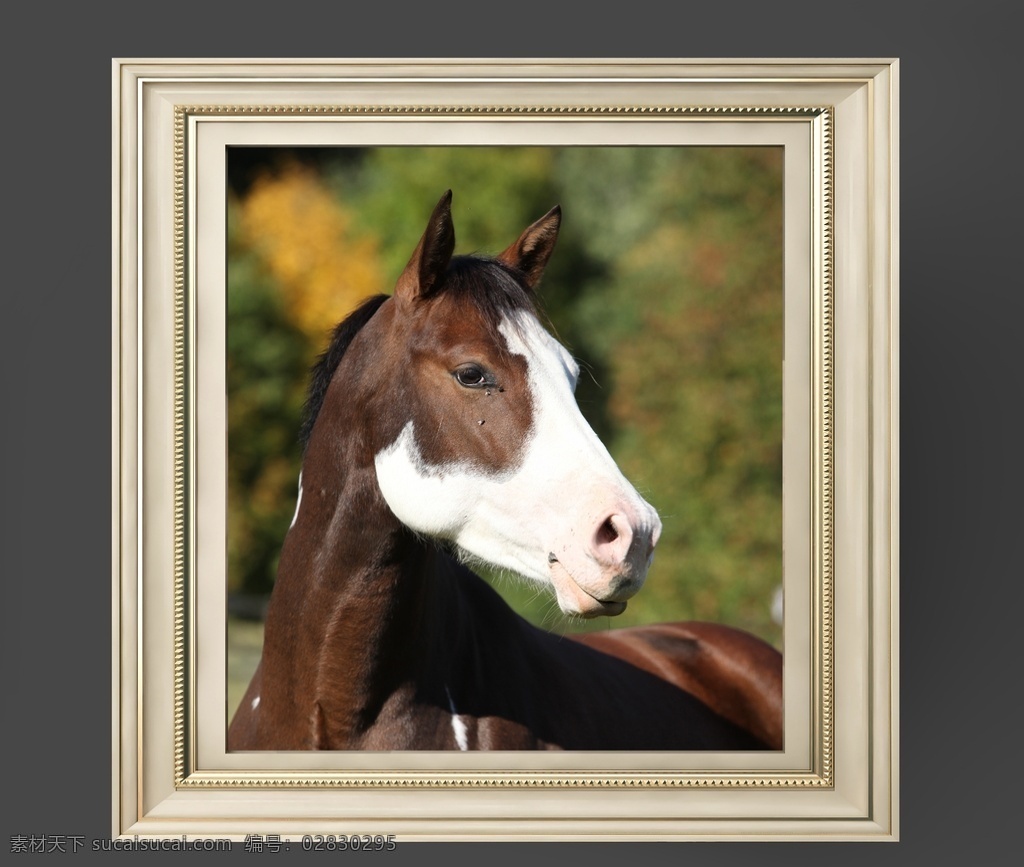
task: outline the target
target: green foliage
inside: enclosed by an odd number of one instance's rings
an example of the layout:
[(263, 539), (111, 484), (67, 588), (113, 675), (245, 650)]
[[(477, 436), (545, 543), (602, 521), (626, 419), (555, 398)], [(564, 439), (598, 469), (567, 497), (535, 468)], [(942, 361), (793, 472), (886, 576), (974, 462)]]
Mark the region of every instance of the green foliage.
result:
[[(583, 363), (577, 402), (624, 471), (662, 514), (665, 529), (647, 585), (621, 617), (584, 625), (564, 622), (549, 597), (514, 582), (494, 579), (516, 608), (535, 621), (554, 629), (598, 628), (671, 619), (708, 619), (746, 628), (777, 642), (780, 633), (769, 617), (770, 598), (781, 579), (782, 241), (782, 159), (778, 148), (576, 148), (399, 147), (344, 151), (322, 163), (321, 174), (347, 212), (359, 216), (350, 229), (372, 240), (390, 289), (421, 234), (432, 207), (446, 189), (453, 189), (458, 252), (499, 252), (556, 202), (564, 208), (558, 247), (541, 286), (542, 303), (555, 332)], [(297, 430), (301, 397), (284, 393), (304, 355), (323, 347), (300, 347), (298, 334), (286, 327), (272, 338), (273, 292), (251, 256), (242, 249), (229, 265), (229, 351), (237, 370), (229, 372), (233, 431), (250, 431), (260, 443), (231, 443), (231, 474), (256, 479), (260, 460), (274, 464), (287, 452), (278, 436), (254, 424), (288, 417), (287, 437)], [(255, 547), (277, 551), (293, 507), (296, 466), (288, 464), (289, 490), (283, 497), (284, 526), (276, 540)], [(251, 388), (283, 398), (276, 410), (245, 393)], [(239, 558), (253, 539), (241, 536), (230, 543)], [(271, 560), (263, 567), (248, 566), (252, 575), (269, 573)]]
[[(650, 156), (650, 172), (615, 153), (636, 182), (620, 222), (621, 237), (606, 248), (614, 250), (609, 277), (581, 302), (577, 314), (609, 362), (613, 436), (609, 445), (625, 474), (643, 490), (662, 515), (665, 527), (642, 604), (675, 617), (724, 621), (776, 639), (779, 632), (769, 619), (768, 600), (781, 579), (782, 242), (781, 155), (773, 149), (712, 149), (631, 152), (632, 159)], [(621, 316), (608, 316), (610, 310), (627, 312)]]
[(230, 590), (256, 594), (269, 592), (275, 576), (278, 553), (294, 507), (300, 458), (297, 436), (311, 351), (304, 336), (283, 314), (281, 296), (254, 252), (239, 238), (235, 201), (229, 202), (227, 371), (229, 456), (228, 467), (228, 566)]
[(452, 188), (458, 253), (497, 253), (517, 238), (519, 232), (554, 205), (552, 150), (544, 148), (506, 148), (470, 147), (422, 148), (384, 147), (367, 150), (361, 161), (340, 160), (326, 172), (334, 188), (349, 207), (359, 214), (360, 227), (377, 238), (385, 271), (392, 283), (403, 269), (425, 227), (433, 207), (445, 191)]

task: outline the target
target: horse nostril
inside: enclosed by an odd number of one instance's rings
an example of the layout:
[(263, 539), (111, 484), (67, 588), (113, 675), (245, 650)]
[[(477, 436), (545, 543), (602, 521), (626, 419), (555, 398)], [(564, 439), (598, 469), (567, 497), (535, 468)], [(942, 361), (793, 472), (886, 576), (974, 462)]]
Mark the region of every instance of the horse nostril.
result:
[(596, 529), (592, 538), (592, 551), (598, 561), (608, 565), (621, 565), (625, 562), (633, 543), (634, 530), (628, 518), (621, 514), (611, 514)]
[(608, 517), (598, 529), (596, 536), (597, 545), (604, 545), (612, 543), (618, 539), (619, 533), (614, 524), (611, 517)]

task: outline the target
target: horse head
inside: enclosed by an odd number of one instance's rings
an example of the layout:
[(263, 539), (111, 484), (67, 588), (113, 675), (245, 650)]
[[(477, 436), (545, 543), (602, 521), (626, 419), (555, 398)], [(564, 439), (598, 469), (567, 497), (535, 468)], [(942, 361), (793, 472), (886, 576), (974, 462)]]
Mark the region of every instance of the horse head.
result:
[(453, 256), (455, 241), (450, 192), (441, 198), (391, 297), (379, 305), (357, 336), (334, 378), (345, 381), (334, 398), (356, 406), (365, 426), (359, 439), (374, 468), (380, 492), (393, 514), (415, 533), (451, 542), (464, 558), (481, 560), (553, 588), (562, 611), (585, 617), (620, 614), (644, 581), (662, 525), (655, 511), (627, 481), (578, 408), (573, 394), (580, 368), (567, 350), (540, 324), (533, 296), (556, 242), (561, 216), (557, 207), (525, 229), (519, 238), (497, 257)]

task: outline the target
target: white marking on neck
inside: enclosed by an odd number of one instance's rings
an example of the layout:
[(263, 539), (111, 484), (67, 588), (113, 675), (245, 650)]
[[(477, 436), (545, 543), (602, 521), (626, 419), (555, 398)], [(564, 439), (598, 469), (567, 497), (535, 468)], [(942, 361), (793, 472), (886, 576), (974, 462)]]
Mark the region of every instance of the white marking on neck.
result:
[(463, 720), (459, 717), (449, 690), (447, 686), (445, 688), (449, 703), (450, 711), (452, 715), (452, 725), (453, 731), (457, 744), (462, 751), (468, 751), (468, 730)]
[(260, 703), (260, 696), (258, 696), (253, 699), (251, 706), (251, 710), (255, 711)]
[(294, 514), (289, 529), (293, 528), (298, 517), (301, 504), (303, 488), (302, 487), (302, 473), (300, 472), (298, 479), (298, 496)]

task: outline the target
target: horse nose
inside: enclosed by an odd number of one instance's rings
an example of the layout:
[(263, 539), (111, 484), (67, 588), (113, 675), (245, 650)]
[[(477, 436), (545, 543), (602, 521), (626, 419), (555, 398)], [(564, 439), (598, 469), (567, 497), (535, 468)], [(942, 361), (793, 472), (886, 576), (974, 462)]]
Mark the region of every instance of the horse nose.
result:
[(625, 514), (618, 512), (606, 517), (599, 525), (594, 534), (592, 542), (592, 554), (600, 564), (625, 572), (645, 566), (650, 558), (657, 540), (657, 528), (647, 528), (638, 521), (632, 520)]

